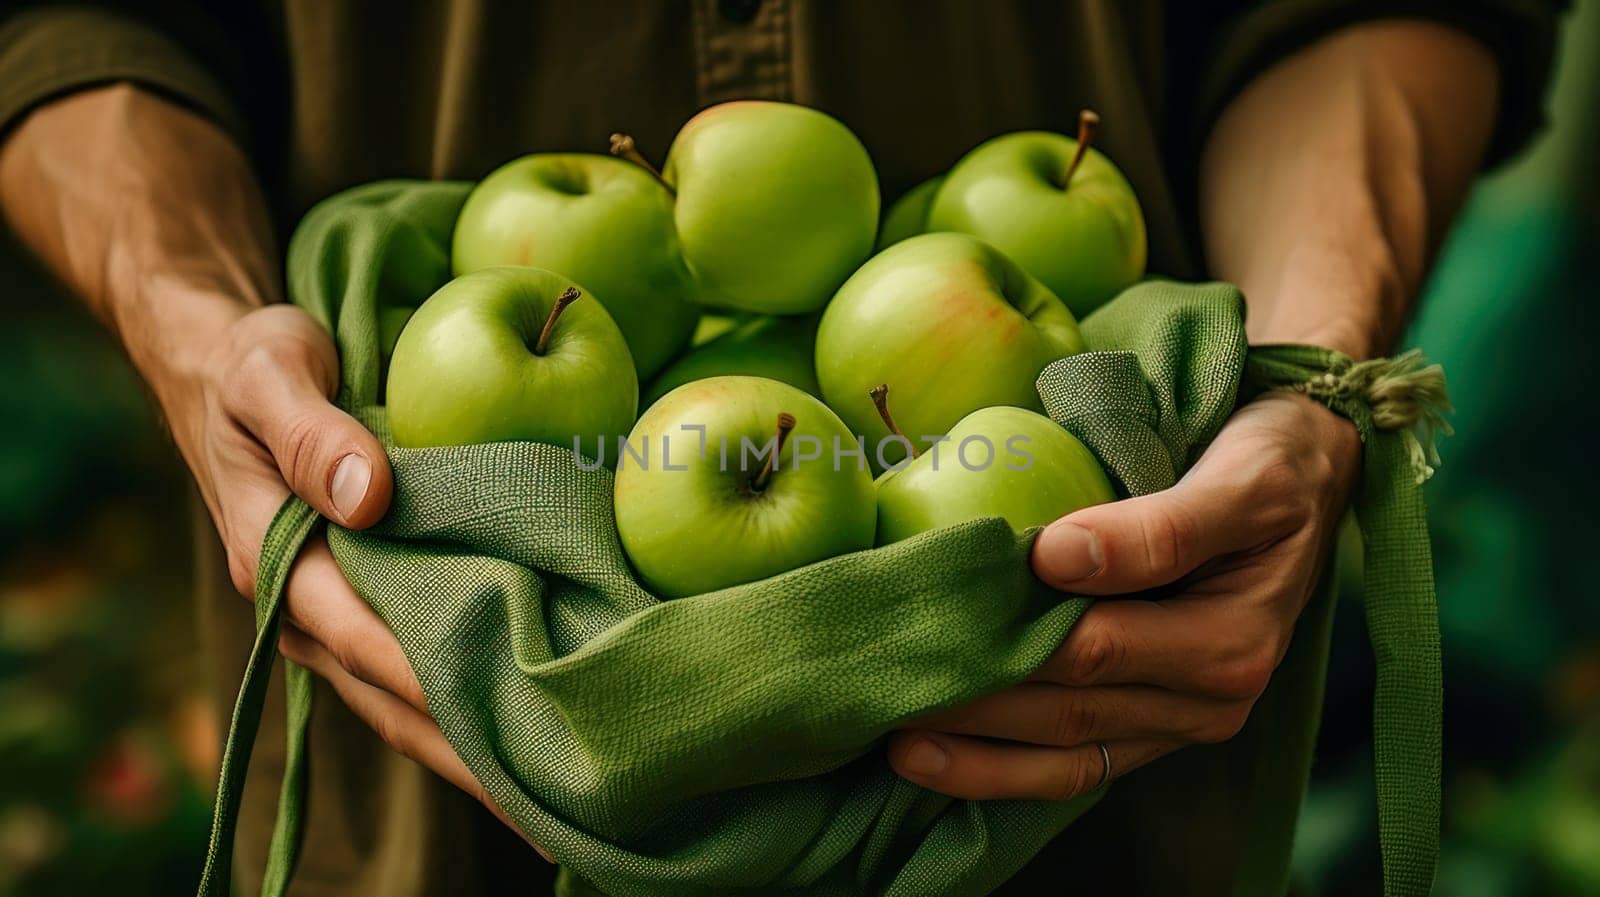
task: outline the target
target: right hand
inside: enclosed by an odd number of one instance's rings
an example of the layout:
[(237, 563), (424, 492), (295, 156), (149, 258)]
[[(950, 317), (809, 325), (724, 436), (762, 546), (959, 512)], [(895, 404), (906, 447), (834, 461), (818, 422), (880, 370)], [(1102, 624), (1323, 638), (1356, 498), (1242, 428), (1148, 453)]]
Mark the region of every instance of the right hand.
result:
[[(130, 84), (111, 84), (64, 95), (38, 107), (0, 141), (0, 214), (20, 240), (115, 333), (160, 405), (222, 540), (233, 585), (247, 597), (254, 595), (263, 535), (291, 491), (340, 526), (363, 529), (381, 519), (394, 488), (386, 456), (377, 438), (330, 402), (338, 383), (338, 354), (326, 331), (299, 308), (269, 303), (279, 284), (267, 210), (247, 158), (225, 132), (192, 111)], [(395, 750), (417, 761), (499, 812), (428, 716), (423, 693), (395, 637), (346, 580), (321, 538), (309, 542), (289, 573), (280, 650), (327, 681), (349, 708)]]
[[(240, 314), (182, 389), (166, 391), (170, 425), (223, 542), (234, 587), (247, 598), (254, 598), (261, 543), (274, 516), (291, 492), (339, 525), (358, 529), (373, 525), (387, 510), (393, 487), (387, 457), (379, 441), (358, 422), (329, 402), (338, 385), (338, 356), (325, 330), (301, 309), (277, 303)], [(292, 566), (283, 601), (284, 621), (279, 646), (285, 658), (308, 668), (327, 681), (346, 706), (392, 748), (475, 797), (510, 827), (515, 828), (450, 746), (427, 711), (426, 698), (394, 634), (348, 583), (322, 538), (310, 541)]]
[(177, 444), (190, 468), (224, 545), (232, 585), (245, 597), (254, 598), (260, 546), (275, 513), (292, 492), (330, 520), (353, 529), (369, 527), (386, 513), (392, 490), (392, 476), (383, 447), (369, 431), (330, 402), (338, 383), (338, 356), (326, 331), (303, 310), (277, 303), (251, 310), (235, 319), (181, 389), (168, 391), (167, 414)]
[(179, 448), (195, 478), (227, 555), (227, 571), (239, 594), (253, 599), (261, 544), (274, 515), (292, 491), (329, 520), (356, 530), (371, 526), (387, 511), (394, 483), (384, 449), (375, 436), (330, 402), (339, 381), (339, 359), (328, 333), (303, 311), (282, 303), (251, 310), (233, 321), (182, 390), (170, 390), (166, 412)]

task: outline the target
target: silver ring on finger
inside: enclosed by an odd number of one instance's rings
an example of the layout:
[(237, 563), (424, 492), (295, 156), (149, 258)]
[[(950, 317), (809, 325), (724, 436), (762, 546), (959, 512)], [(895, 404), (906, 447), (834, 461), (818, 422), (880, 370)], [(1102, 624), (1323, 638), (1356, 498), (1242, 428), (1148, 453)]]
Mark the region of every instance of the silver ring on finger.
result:
[(1102, 774), (1096, 787), (1096, 791), (1108, 784), (1112, 777), (1113, 766), (1111, 756), (1107, 745), (1104, 741), (1096, 743), (1100, 753), (1103, 765)]

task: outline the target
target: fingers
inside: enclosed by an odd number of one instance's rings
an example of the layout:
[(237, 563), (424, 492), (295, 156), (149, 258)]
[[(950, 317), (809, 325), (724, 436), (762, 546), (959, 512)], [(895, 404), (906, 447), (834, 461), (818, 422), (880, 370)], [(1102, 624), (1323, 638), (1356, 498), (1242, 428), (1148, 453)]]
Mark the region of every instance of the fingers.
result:
[(1031, 681), (1079, 687), (1121, 684), (1141, 684), (1224, 700), (1252, 700), (1260, 695), (1285, 650), (1293, 616), (1275, 612), (1271, 606), (1251, 600), (1220, 601), (1179, 598), (1167, 601), (1101, 601), (1092, 606), (1053, 655), (1030, 676)]
[(323, 646), (291, 624), (285, 624), (280, 634), (280, 652), (289, 660), (307, 668), (329, 683), (345, 706), (395, 751), (425, 767), (480, 802), (509, 827), (516, 828), (455, 752), (431, 718), (393, 695), (352, 677)]
[(1083, 509), (1050, 524), (1037, 538), (1032, 549), (1032, 565), (1040, 580), (1059, 590), (1091, 595), (1127, 594), (1170, 584), (1215, 556), (1249, 547), (1258, 534), (1249, 526), (1248, 510), (1239, 506), (1242, 497), (1223, 485), (1201, 481), (1184, 483), (1162, 492)]
[(1216, 743), (1234, 737), (1249, 714), (1250, 702), (1212, 700), (1152, 687), (1130, 686), (1075, 688), (1039, 683), (1024, 683), (956, 708), (918, 720), (917, 727), (938, 732), (978, 736), (1046, 746), (1071, 747), (1105, 741), (1140, 739), (1164, 739), (1190, 743)]
[(284, 624), (280, 637), (280, 650), (286, 658), (311, 670), (330, 684), (346, 706), (397, 752), (427, 767), (466, 792), (476, 795), (480, 791), (476, 779), (450, 747), (431, 718), (397, 697), (357, 679), (348, 673), (332, 654), (308, 635), (291, 624)]
[(320, 645), (341, 669), (358, 680), (401, 699), (417, 711), (426, 713), (426, 698), (398, 641), (376, 612), (353, 590), (332, 556), (324, 539), (310, 540), (291, 571), (283, 604), (288, 622)]
[(1333, 445), (1353, 438), (1331, 413), (1302, 398), (1252, 402), (1236, 414), (1179, 484), (1161, 492), (1083, 509), (1052, 523), (1035, 539), (1032, 564), (1039, 579), (1060, 590), (1092, 595), (1128, 594), (1171, 584), (1217, 556), (1258, 548), (1336, 512), (1343, 504), (1343, 486), (1354, 474), (1349, 450), (1339, 449), (1340, 463), (1332, 461)]
[(1105, 743), (1112, 762), (1109, 777), (1099, 744), (1063, 748), (990, 741), (973, 737), (910, 730), (892, 735), (887, 751), (891, 766), (903, 778), (940, 793), (971, 800), (1004, 799), (1068, 800), (1091, 792), (1107, 782), (1178, 748), (1177, 743), (1151, 739), (1138, 739)]
[(264, 319), (252, 344), (229, 373), (223, 400), (228, 411), (267, 448), (289, 488), (328, 518), (354, 529), (374, 524), (388, 508), (393, 479), (381, 444), (364, 426), (329, 402), (337, 384), (338, 363), (334, 347), (324, 331), (297, 309), (276, 306), (256, 313)]
[[(285, 658), (309, 669), (329, 683), (345, 706), (395, 751), (423, 766), (474, 798), (509, 828), (528, 840), (493, 799), (452, 748), (434, 721), (426, 714), (390, 693), (361, 681), (348, 673), (331, 653), (304, 632), (286, 622), (280, 634), (280, 651)], [(528, 841), (545, 860), (555, 862), (541, 846)]]

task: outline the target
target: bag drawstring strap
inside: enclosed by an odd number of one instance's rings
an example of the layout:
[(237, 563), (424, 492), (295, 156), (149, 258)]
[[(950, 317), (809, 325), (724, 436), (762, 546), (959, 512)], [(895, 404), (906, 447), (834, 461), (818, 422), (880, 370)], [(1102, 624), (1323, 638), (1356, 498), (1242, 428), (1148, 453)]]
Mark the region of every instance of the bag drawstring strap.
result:
[(1341, 355), (1331, 360), (1329, 368), (1308, 380), (1284, 384), (1277, 387), (1308, 395), (1325, 403), (1355, 401), (1367, 405), (1375, 429), (1399, 432), (1407, 445), (1410, 465), (1419, 484), (1431, 477), (1439, 463), (1436, 447), (1437, 437), (1452, 435), (1453, 431), (1443, 416), (1453, 410), (1449, 402), (1442, 368), (1436, 364), (1427, 364), (1420, 349), (1413, 349), (1393, 358), (1381, 358), (1358, 362)]
[[(321, 520), (315, 509), (293, 497), (278, 510), (265, 537), (259, 563), (255, 608), (257, 633), (234, 708), (221, 761), (210, 839), (198, 892), (199, 897), (226, 897), (230, 893), (232, 851), (247, 770), (262, 714), (273, 665), (277, 657), (282, 614), (281, 601), (295, 557)], [(281, 897), (287, 887), (298, 851), (305, 782), (305, 742), (311, 707), (312, 680), (309, 670), (286, 662), (288, 745), (279, 807), (269, 851), (262, 897)]]
[(1304, 346), (1276, 345), (1252, 348), (1246, 360), (1246, 381), (1258, 390), (1285, 389), (1310, 396), (1354, 422), (1364, 446), (1363, 478), (1354, 505), (1364, 544), (1364, 603), (1368, 630), (1375, 657), (1374, 760), (1385, 897), (1425, 897), (1431, 890), (1439, 855), (1443, 695), (1439, 622), (1422, 485), (1439, 463), (1433, 447), (1437, 435), (1451, 432), (1443, 417), (1450, 409), (1442, 371), (1413, 350), (1395, 358), (1358, 362), (1331, 350)]

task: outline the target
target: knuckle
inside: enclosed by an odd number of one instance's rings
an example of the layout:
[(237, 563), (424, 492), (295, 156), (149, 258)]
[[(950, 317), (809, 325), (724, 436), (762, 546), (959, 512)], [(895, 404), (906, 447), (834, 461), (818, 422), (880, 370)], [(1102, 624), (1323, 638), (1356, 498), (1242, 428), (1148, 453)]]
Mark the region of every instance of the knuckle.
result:
[(254, 599), (256, 588), (256, 560), (247, 553), (230, 548), (226, 552), (227, 566), (230, 580), (236, 591), (246, 598)]
[(1084, 758), (1074, 760), (1057, 780), (1053, 784), (1051, 798), (1057, 800), (1069, 800), (1091, 792), (1098, 784), (1103, 772), (1103, 765), (1097, 750), (1092, 757), (1088, 757), (1086, 751)]
[(1141, 517), (1140, 531), (1147, 569), (1155, 574), (1174, 577), (1186, 572), (1185, 562), (1195, 541), (1196, 527), (1192, 517), (1180, 507), (1171, 504), (1156, 507)]
[(282, 424), (278, 437), (270, 448), (279, 466), (290, 478), (290, 486), (298, 491), (304, 485), (318, 482), (319, 474), (317, 467), (321, 451), (326, 439), (327, 430), (320, 416), (310, 412), (302, 412), (291, 417)]
[(1337, 478), (1337, 466), (1333, 457), (1326, 451), (1318, 451), (1312, 453), (1307, 463), (1307, 479), (1322, 489), (1330, 489)]
[[(1274, 449), (1254, 475), (1254, 491), (1258, 505), (1270, 515), (1269, 525), (1278, 530), (1305, 521), (1315, 510), (1321, 484), (1332, 480), (1331, 464), (1319, 453), (1309, 453), (1305, 458), (1292, 458), (1280, 449)], [(1318, 469), (1324, 466), (1328, 468), (1325, 472)]]
[(1103, 716), (1095, 700), (1081, 694), (1060, 701), (1057, 707), (1051, 735), (1055, 744), (1062, 746), (1072, 746), (1084, 743), (1098, 737)]
[(413, 761), (417, 759), (408, 738), (406, 738), (404, 728), (399, 719), (392, 713), (382, 712), (374, 716), (371, 727), (376, 735), (395, 752)]
[(1213, 667), (1207, 677), (1211, 692), (1218, 697), (1239, 700), (1254, 700), (1265, 691), (1276, 665), (1272, 651), (1261, 648), (1255, 648), (1225, 659)]
[(1255, 475), (1254, 480), (1259, 494), (1268, 497), (1277, 498), (1298, 493), (1303, 490), (1303, 464), (1290, 457), (1280, 449), (1275, 448), (1267, 453)]
[(1102, 682), (1123, 665), (1126, 649), (1124, 641), (1114, 625), (1102, 622), (1096, 624), (1086, 621), (1078, 628), (1077, 638), (1069, 639), (1063, 670), (1063, 685), (1081, 686)]
[(230, 396), (250, 392), (265, 385), (280, 382), (286, 372), (307, 367), (313, 360), (313, 354), (308, 346), (297, 340), (270, 338), (254, 341), (241, 351), (236, 361), (225, 375), (225, 384), (231, 387)]
[(349, 639), (340, 638), (335, 640), (335, 644), (328, 646), (328, 650), (340, 667), (357, 680), (371, 684), (367, 667), (362, 654)]
[(219, 373), (216, 377), (224, 406), (235, 411), (259, 405), (264, 394), (283, 389), (285, 383), (310, 378), (325, 395), (330, 395), (336, 383), (336, 362), (308, 339), (280, 332), (241, 335), (237, 340), (246, 342), (242, 348), (235, 348), (223, 356)]
[(280, 632), (278, 640), (278, 652), (285, 660), (304, 666), (308, 658), (301, 653), (299, 642), (286, 632)]

